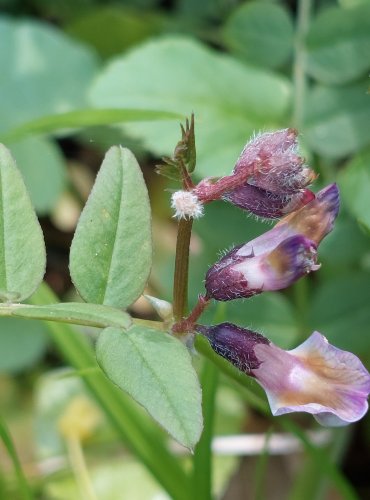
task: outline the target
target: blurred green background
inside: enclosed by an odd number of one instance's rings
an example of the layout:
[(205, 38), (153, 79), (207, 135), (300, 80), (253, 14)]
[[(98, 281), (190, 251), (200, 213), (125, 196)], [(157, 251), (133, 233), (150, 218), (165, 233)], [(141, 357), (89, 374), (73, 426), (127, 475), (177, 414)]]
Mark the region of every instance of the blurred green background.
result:
[[(114, 143), (130, 147), (138, 157), (148, 185), (152, 205), (155, 261), (147, 292), (165, 299), (171, 298), (176, 228), (169, 206), (170, 193), (177, 185), (153, 173), (161, 156), (170, 154), (179, 137), (178, 120), (143, 121), (138, 119), (109, 125), (109, 116), (96, 115), (86, 127), (77, 110), (120, 109), (171, 111), (186, 117), (195, 112), (198, 162), (195, 177), (229, 174), (244, 145), (255, 132), (293, 126), (299, 130), (302, 152), (311, 166), (320, 174), (314, 190), (334, 181), (340, 185), (342, 204), (336, 227), (320, 247), (319, 256), (322, 268), (284, 293), (265, 294), (249, 300), (226, 304), (223, 314), (230, 321), (259, 330), (284, 349), (294, 347), (317, 329), (338, 347), (352, 351), (370, 368), (370, 86), (370, 1), (362, 0), (239, 1), (235, 0), (142, 0), (110, 1), (88, 0), (0, 0), (0, 140), (11, 150), (24, 177), (44, 231), (48, 253), (47, 282), (62, 300), (77, 300), (68, 273), (68, 255), (73, 232), (105, 152)], [(50, 340), (45, 323), (12, 319), (0, 319), (0, 410), (8, 425), (35, 498), (50, 499), (81, 498), (70, 467), (60, 422), (68, 414), (86, 424), (85, 448), (90, 474), (99, 500), (168, 498), (148, 472), (117, 440), (117, 435), (78, 377), (65, 376), (66, 362)], [(249, 458), (214, 456), (214, 492), (225, 499), (274, 498), (342, 498), (335, 481), (328, 482), (319, 465), (305, 454), (286, 456), (283, 462), (257, 452)], [(220, 201), (206, 207), (206, 216), (195, 223), (191, 246), (190, 303), (203, 291), (203, 276), (220, 252), (266, 231), (269, 226)], [(341, 434), (330, 454), (359, 498), (369, 498), (370, 416)], [(246, 405), (240, 390), (223, 377), (218, 388), (216, 410), (216, 435), (235, 434), (239, 432), (264, 432), (273, 424)], [(23, 498), (6, 450), (0, 446), (0, 498)], [(249, 488), (246, 476), (254, 476), (280, 477), (275, 494), (261, 486)], [(150, 306), (140, 299), (132, 308), (135, 316), (155, 319)], [(298, 416), (296, 420), (303, 426), (314, 427), (310, 417)], [(203, 320), (212, 320), (216, 310), (212, 307)], [(59, 114), (76, 111), (64, 122)], [(97, 333), (92, 329), (83, 333), (94, 339)]]

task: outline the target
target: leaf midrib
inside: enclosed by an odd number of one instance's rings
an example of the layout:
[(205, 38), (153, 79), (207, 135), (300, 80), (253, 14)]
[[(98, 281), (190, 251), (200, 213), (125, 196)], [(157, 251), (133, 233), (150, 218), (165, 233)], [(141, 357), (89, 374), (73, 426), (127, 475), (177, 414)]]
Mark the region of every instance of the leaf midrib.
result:
[(3, 262), (1, 262), (2, 270), (3, 275), (1, 276), (0, 283), (0, 288), (3, 288), (5, 292), (7, 289), (7, 281), (6, 258), (5, 235), (5, 221), (4, 204), (3, 181), (3, 167), (0, 165), (1, 170), (0, 175), (0, 222), (1, 227), (0, 232), (0, 244), (3, 249)]
[[(154, 379), (158, 382), (158, 386), (161, 392), (165, 395), (168, 402), (173, 412), (181, 426), (182, 429), (187, 439), (188, 443), (192, 442), (191, 436), (189, 436), (189, 432), (186, 428), (182, 423), (181, 414), (177, 410), (177, 406), (173, 403), (171, 398), (169, 397), (165, 387), (162, 382), (162, 380), (155, 370), (154, 371), (152, 367), (137, 345), (133, 340), (130, 334), (125, 334), (138, 354), (138, 356), (146, 367), (149, 372), (153, 375)], [(154, 332), (153, 335), (158, 333)]]
[(112, 264), (114, 253), (115, 247), (117, 243), (117, 239), (118, 227), (120, 219), (122, 204), (123, 180), (122, 158), (121, 151), (119, 151), (120, 162), (119, 171), (120, 180), (119, 187), (119, 194), (118, 198), (119, 200), (118, 213), (115, 213), (115, 222), (114, 239), (113, 243), (111, 247), (111, 251), (109, 259), (108, 271), (104, 285), (104, 289), (102, 292), (102, 297), (99, 303), (105, 304), (110, 277), (112, 268)]

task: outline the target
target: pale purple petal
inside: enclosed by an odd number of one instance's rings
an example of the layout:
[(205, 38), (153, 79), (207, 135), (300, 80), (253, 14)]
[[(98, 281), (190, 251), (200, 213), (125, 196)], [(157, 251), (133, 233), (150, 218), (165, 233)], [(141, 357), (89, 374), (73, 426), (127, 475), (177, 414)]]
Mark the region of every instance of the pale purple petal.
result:
[(363, 417), (368, 408), (367, 398), (370, 392), (370, 375), (359, 359), (354, 354), (341, 350), (330, 345), (325, 337), (318, 332), (314, 332), (303, 344), (291, 351), (286, 352), (274, 346), (267, 350), (263, 345), (256, 346), (255, 353), (257, 357), (263, 363), (254, 374), (266, 391), (273, 415), (279, 415), (296, 411), (303, 411), (313, 414), (318, 422), (324, 425), (337, 426), (344, 425), (358, 420)]
[(307, 273), (318, 269), (316, 262), (316, 245), (302, 235), (295, 235), (285, 240), (273, 251), (265, 255), (243, 257), (237, 256), (237, 249), (235, 249), (208, 270), (206, 277), (205, 284), (208, 296), (220, 301), (225, 301), (245, 297), (250, 297), (265, 291), (279, 290), (287, 287)]
[(240, 370), (256, 379), (266, 392), (273, 415), (280, 415), (293, 412), (306, 412), (312, 414), (320, 424), (328, 426), (342, 426), (358, 420), (364, 416), (368, 409), (368, 397), (370, 393), (370, 375), (359, 359), (353, 354), (334, 347), (319, 332), (315, 332), (300, 346), (290, 351), (284, 351), (256, 332), (227, 323), (213, 326), (196, 326), (196, 331), (207, 337), (214, 351), (228, 360)]
[(237, 250), (237, 256), (246, 256), (252, 253), (257, 256), (272, 250), (280, 243), (287, 238), (297, 234), (301, 234), (312, 240), (318, 245), (323, 238), (333, 229), (334, 222), (337, 216), (339, 208), (339, 191), (336, 184), (331, 184), (317, 193), (316, 198), (298, 211), (283, 218), (274, 228), (242, 246)]

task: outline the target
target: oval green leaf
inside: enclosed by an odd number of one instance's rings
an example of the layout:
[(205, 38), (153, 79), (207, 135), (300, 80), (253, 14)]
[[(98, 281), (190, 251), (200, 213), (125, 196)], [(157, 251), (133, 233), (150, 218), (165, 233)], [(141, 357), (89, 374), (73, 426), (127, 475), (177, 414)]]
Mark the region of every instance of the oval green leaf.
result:
[(224, 26), (223, 36), (226, 44), (230, 50), (248, 62), (259, 65), (274, 68), (279, 66), (285, 63), (292, 51), (293, 47), (293, 37), (294, 33), (292, 20), (286, 9), (279, 5), (268, 2), (263, 2), (253, 1), (244, 4), (234, 11)]
[(23, 123), (44, 115), (69, 111), (76, 108), (80, 108), (86, 104), (86, 91), (98, 68), (98, 60), (95, 54), (87, 47), (68, 37), (59, 29), (49, 24), (26, 20), (13, 19), (9, 17), (2, 17), (0, 21), (0, 37), (1, 41), (0, 62), (0, 67), (3, 68), (0, 86), (1, 90), (0, 111), (1, 120), (0, 125), (0, 132), (4, 133), (11, 128), (18, 126)]
[(41, 282), (45, 271), (46, 260), (45, 247), (42, 231), (33, 208), (21, 175), (8, 149), (0, 143), (0, 301), (22, 301), (31, 295)]
[(100, 334), (96, 348), (98, 362), (109, 378), (122, 389), (127, 392), (150, 413), (152, 417), (170, 433), (178, 442), (191, 449), (195, 446), (199, 439), (202, 429), (201, 392), (200, 386), (187, 349), (181, 342), (166, 333), (141, 326), (134, 326), (125, 331), (115, 328), (107, 328)]
[(317, 86), (307, 97), (303, 136), (313, 150), (321, 155), (333, 158), (341, 158), (354, 153), (365, 147), (370, 141), (368, 126), (370, 122), (370, 99), (368, 93), (368, 81), (363, 84), (358, 84), (346, 87), (331, 87)]
[(78, 291), (87, 302), (125, 308), (134, 302), (142, 293), (150, 273), (152, 254), (150, 206), (146, 186), (139, 166), (133, 154), (127, 149), (115, 146), (108, 151), (97, 176), (95, 184), (79, 220), (71, 248), (70, 259), (71, 277)]
[[(101, 74), (91, 88), (91, 103), (100, 108), (125, 107), (172, 111), (188, 116), (194, 110), (196, 120), (195, 129), (197, 140), (197, 172), (200, 176), (221, 175), (230, 172), (243, 147), (256, 130), (278, 127), (283, 123), (290, 103), (290, 87), (287, 80), (273, 73), (244, 64), (227, 55), (218, 53), (193, 40), (179, 37), (165, 37), (145, 44), (115, 59)], [(155, 124), (137, 123), (125, 125), (125, 129), (133, 136), (140, 138), (148, 149), (158, 155), (171, 154), (178, 139), (179, 131), (173, 122), (162, 121)]]
[(336, 85), (348, 83), (370, 71), (370, 5), (368, 3), (356, 7), (345, 9), (337, 7), (328, 8), (318, 15), (312, 24), (307, 39), (307, 71), (315, 78), (323, 83)]
[(48, 340), (46, 330), (44, 324), (39, 321), (28, 321), (18, 318), (0, 318), (0, 373), (19, 373), (30, 368), (40, 361), (48, 345)]
[[(37, 137), (29, 137), (21, 141), (12, 144), (12, 153), (22, 174), (32, 202), (35, 209), (38, 214), (43, 215), (50, 213), (54, 208), (66, 185), (66, 172), (64, 158), (56, 143), (45, 138)], [(47, 178), (47, 188), (45, 181)]]

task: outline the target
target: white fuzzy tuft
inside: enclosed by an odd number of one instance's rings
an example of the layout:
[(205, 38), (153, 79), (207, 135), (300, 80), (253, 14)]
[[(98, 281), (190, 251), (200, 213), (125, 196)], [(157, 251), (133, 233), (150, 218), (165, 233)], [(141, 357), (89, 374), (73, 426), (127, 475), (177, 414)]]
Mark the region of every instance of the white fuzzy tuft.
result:
[(178, 191), (173, 194), (171, 200), (171, 206), (175, 211), (174, 217), (181, 219), (185, 219), (192, 218), (196, 219), (203, 216), (203, 206), (195, 194), (189, 191)]

